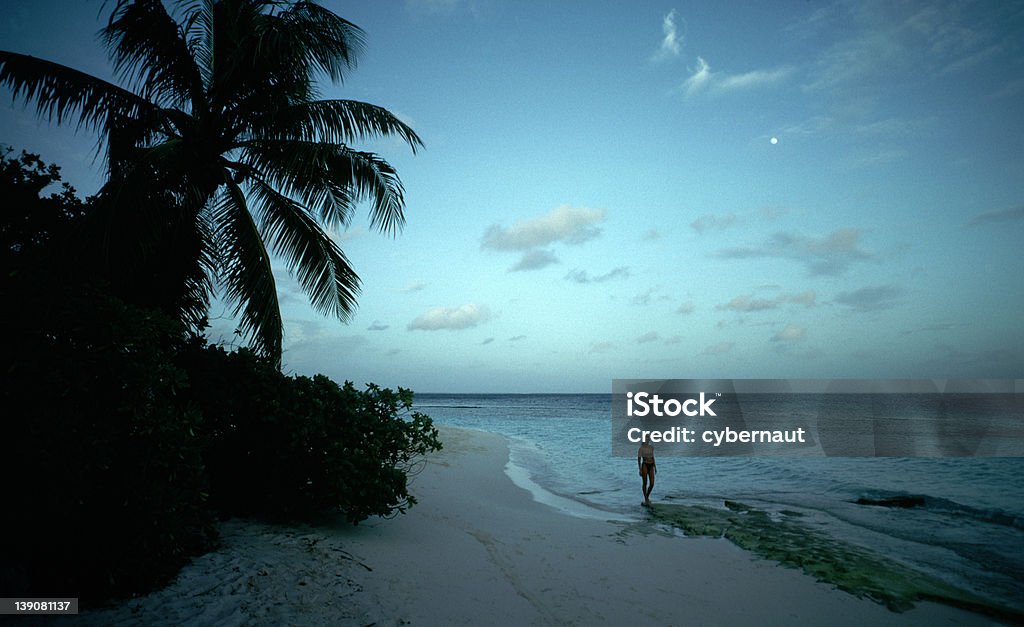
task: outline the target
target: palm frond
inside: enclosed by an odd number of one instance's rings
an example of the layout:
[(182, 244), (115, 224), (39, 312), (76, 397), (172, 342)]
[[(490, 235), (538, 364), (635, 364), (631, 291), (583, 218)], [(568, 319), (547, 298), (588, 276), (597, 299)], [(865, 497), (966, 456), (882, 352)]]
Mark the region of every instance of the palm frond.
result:
[(395, 169), (385, 160), (376, 154), (368, 152), (356, 151), (343, 147), (331, 164), (332, 172), (336, 172), (338, 176), (349, 176), (348, 184), (356, 191), (357, 198), (372, 200), (370, 225), (389, 235), (393, 236), (404, 227), (404, 188)]
[(15, 101), (34, 102), (39, 116), (61, 124), (69, 117), (77, 115), (79, 128), (83, 126), (104, 131), (108, 130), (108, 124), (114, 119), (156, 119), (160, 117), (160, 109), (154, 104), (123, 88), (66, 66), (26, 55), (0, 50), (0, 83), (10, 87)]
[(311, 69), (325, 73), (335, 82), (342, 82), (345, 71), (355, 67), (359, 56), (364, 48), (364, 30), (313, 2), (299, 1), (278, 14), (279, 23), (273, 32), (278, 36), (276, 44), (301, 53), (294, 61), (308, 76)]
[(312, 142), (273, 140), (255, 140), (244, 143), (244, 162), (236, 165), (244, 175), (255, 174), (267, 180), (278, 191), (288, 196), (298, 198), (306, 206), (313, 209), (318, 217), (330, 227), (335, 228), (346, 226), (350, 223), (357, 199), (347, 177), (339, 177), (331, 168), (331, 162), (338, 149), (337, 145)]
[(352, 269), (346, 256), (300, 204), (280, 193), (260, 177), (251, 177), (248, 182), (251, 195), (255, 202), (257, 223), (264, 238), (274, 252), (282, 257), (318, 312), (346, 321), (356, 307), (356, 296), (359, 290), (359, 278)]
[(184, 32), (169, 14), (160, 0), (118, 0), (106, 27), (99, 34), (107, 47), (115, 70), (125, 82), (137, 89), (143, 97), (163, 105), (181, 107), (191, 101), (195, 102), (204, 99), (203, 83), (184, 36)]
[(188, 18), (182, 27), (188, 48), (195, 60), (195, 64), (198, 69), (204, 91), (208, 92), (212, 83), (214, 68), (214, 0), (186, 0), (178, 3), (180, 8)]
[(297, 103), (280, 112), (266, 129), (251, 129), (253, 136), (274, 138), (349, 144), (382, 136), (397, 135), (406, 142), (414, 153), (424, 144), (414, 130), (383, 107), (357, 101), (334, 99)]
[(244, 160), (253, 170), (262, 174), (279, 190), (288, 195), (298, 196), (317, 211), (320, 218), (332, 225), (347, 225), (357, 202), (367, 200), (373, 202), (370, 225), (392, 236), (404, 226), (404, 189), (397, 173), (389, 163), (374, 153), (353, 150), (343, 144), (279, 140), (254, 140), (240, 144), (246, 149)]
[(233, 315), (240, 316), (240, 327), (243, 333), (251, 339), (254, 350), (280, 361), (283, 327), (275, 282), (269, 257), (256, 224), (254, 223), (243, 190), (231, 180), (227, 180), (224, 191), (217, 202), (211, 205), (210, 216), (216, 239), (222, 244), (219, 253), (221, 265), (218, 275), (225, 287), (227, 299), (234, 307)]

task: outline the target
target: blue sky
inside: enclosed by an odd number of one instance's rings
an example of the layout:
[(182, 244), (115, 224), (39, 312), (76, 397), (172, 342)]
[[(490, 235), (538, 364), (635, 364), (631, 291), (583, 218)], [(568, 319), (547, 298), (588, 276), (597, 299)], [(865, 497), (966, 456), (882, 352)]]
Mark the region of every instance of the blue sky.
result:
[[(426, 142), (416, 156), (396, 140), (367, 144), (397, 167), (406, 189), (408, 225), (396, 239), (369, 230), (365, 211), (338, 238), (364, 283), (358, 310), (347, 325), (317, 315), (282, 267), (278, 274), (285, 325), (285, 370), (432, 392), (608, 392), (613, 378), (820, 378), (1021, 377), (1024, 372), (1024, 256), (1024, 4), (1017, 2), (810, 2), (734, 3), (411, 0), (407, 2), (324, 2), (367, 31), (368, 46), (358, 68), (341, 87), (324, 85), (324, 96), (364, 100), (387, 107), (412, 125)], [(0, 20), (1, 47), (51, 59), (108, 78), (111, 73), (96, 38), (102, 2), (11, 3)], [(40, 122), (7, 94), (0, 110), (0, 140), (63, 166), (66, 179), (88, 194), (102, 183), (94, 136)], [(214, 305), (213, 339), (234, 340), (223, 305)]]

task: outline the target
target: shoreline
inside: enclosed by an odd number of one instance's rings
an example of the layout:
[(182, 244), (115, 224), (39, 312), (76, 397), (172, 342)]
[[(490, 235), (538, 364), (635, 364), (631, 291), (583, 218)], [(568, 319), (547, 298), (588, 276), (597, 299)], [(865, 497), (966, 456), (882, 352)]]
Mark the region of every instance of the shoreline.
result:
[(354, 527), (341, 522), (323, 527), (285, 527), (235, 519), (222, 524), (223, 548), (195, 559), (170, 586), (153, 594), (79, 616), (78, 624), (218, 622), (263, 624), (325, 622), (344, 624), (714, 624), (991, 624), (993, 618), (927, 601), (898, 614), (875, 602), (856, 597), (798, 571), (757, 557), (722, 538), (680, 537), (647, 520), (617, 521), (575, 516), (535, 500), (533, 493), (517, 485), (505, 471), (509, 458), (508, 442), (498, 434), (441, 426), (444, 450), (429, 457), (409, 487), (420, 502), (405, 514), (389, 520), (372, 519)]

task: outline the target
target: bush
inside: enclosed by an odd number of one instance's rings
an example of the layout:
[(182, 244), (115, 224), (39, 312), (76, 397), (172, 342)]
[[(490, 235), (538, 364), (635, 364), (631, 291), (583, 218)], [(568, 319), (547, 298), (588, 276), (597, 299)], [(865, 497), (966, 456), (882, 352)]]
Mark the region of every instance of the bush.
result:
[(95, 285), (82, 227), (90, 207), (65, 184), (58, 193), (44, 195), (45, 190), (60, 183), (59, 170), (26, 153), (15, 159), (0, 150), (0, 196), (7, 200), (0, 213), (0, 251), (5, 271), (0, 277), (0, 296), (5, 304), (0, 319), (9, 332), (0, 354), (0, 403), (5, 413), (5, 428), (0, 443), (0, 470), (10, 483), (4, 514), (6, 532), (0, 538), (0, 593), (4, 596), (78, 596), (86, 602), (147, 590), (171, 577), (187, 558), (210, 546), (214, 529), (205, 496), (200, 414), (181, 392), (187, 383), (186, 374), (172, 362), (183, 345), (181, 324), (163, 315), (126, 304)]
[(0, 401), (9, 413), (4, 438), (4, 476), (16, 478), (16, 490), (9, 492), (5, 515), (9, 530), (0, 539), (0, 584), (6, 595), (76, 596), (87, 602), (148, 590), (168, 580), (190, 556), (208, 549), (214, 537), (213, 519), (205, 502), (206, 483), (201, 454), (201, 415), (180, 393), (186, 381), (185, 373), (172, 364), (176, 323), (91, 292), (79, 297), (68, 297), (44, 310), (29, 308), (38, 320), (24, 320), (18, 338), (9, 343)]
[(407, 476), (418, 456), (442, 448), (430, 418), (412, 410), (412, 393), (407, 390), (392, 391), (370, 384), (366, 390), (358, 390), (348, 381), (343, 387), (323, 375), (288, 377), (246, 349), (231, 354), (218, 347), (195, 346), (184, 356), (184, 367), (190, 372), (192, 398), (203, 410), (208, 445), (204, 459), (210, 478), (212, 504), (224, 515), (253, 515), (286, 520), (308, 520), (324, 513), (341, 511), (354, 524), (372, 515), (388, 516), (402, 511), (416, 503), (407, 488)]

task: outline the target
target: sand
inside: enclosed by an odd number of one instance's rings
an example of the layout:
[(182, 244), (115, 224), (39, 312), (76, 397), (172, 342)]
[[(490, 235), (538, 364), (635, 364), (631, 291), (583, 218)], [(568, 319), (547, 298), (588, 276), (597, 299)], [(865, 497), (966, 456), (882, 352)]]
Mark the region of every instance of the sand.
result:
[(909, 612), (895, 613), (874, 602), (849, 595), (800, 572), (755, 557), (723, 539), (681, 537), (646, 520), (638, 502), (636, 520), (613, 520), (591, 509), (588, 517), (575, 516), (534, 500), (531, 493), (515, 485), (504, 472), (509, 453), (504, 438), (493, 434), (448, 428), (441, 430), (446, 449), (431, 456), (411, 486), (420, 503), (406, 514), (390, 520), (372, 519), (354, 527), (340, 522), (326, 527), (284, 527), (243, 520), (228, 521), (222, 526), (223, 548), (194, 560), (167, 589), (110, 608), (82, 613), (75, 622), (83, 624), (436, 625), (735, 625), (992, 624), (992, 619), (946, 606), (923, 602)]

